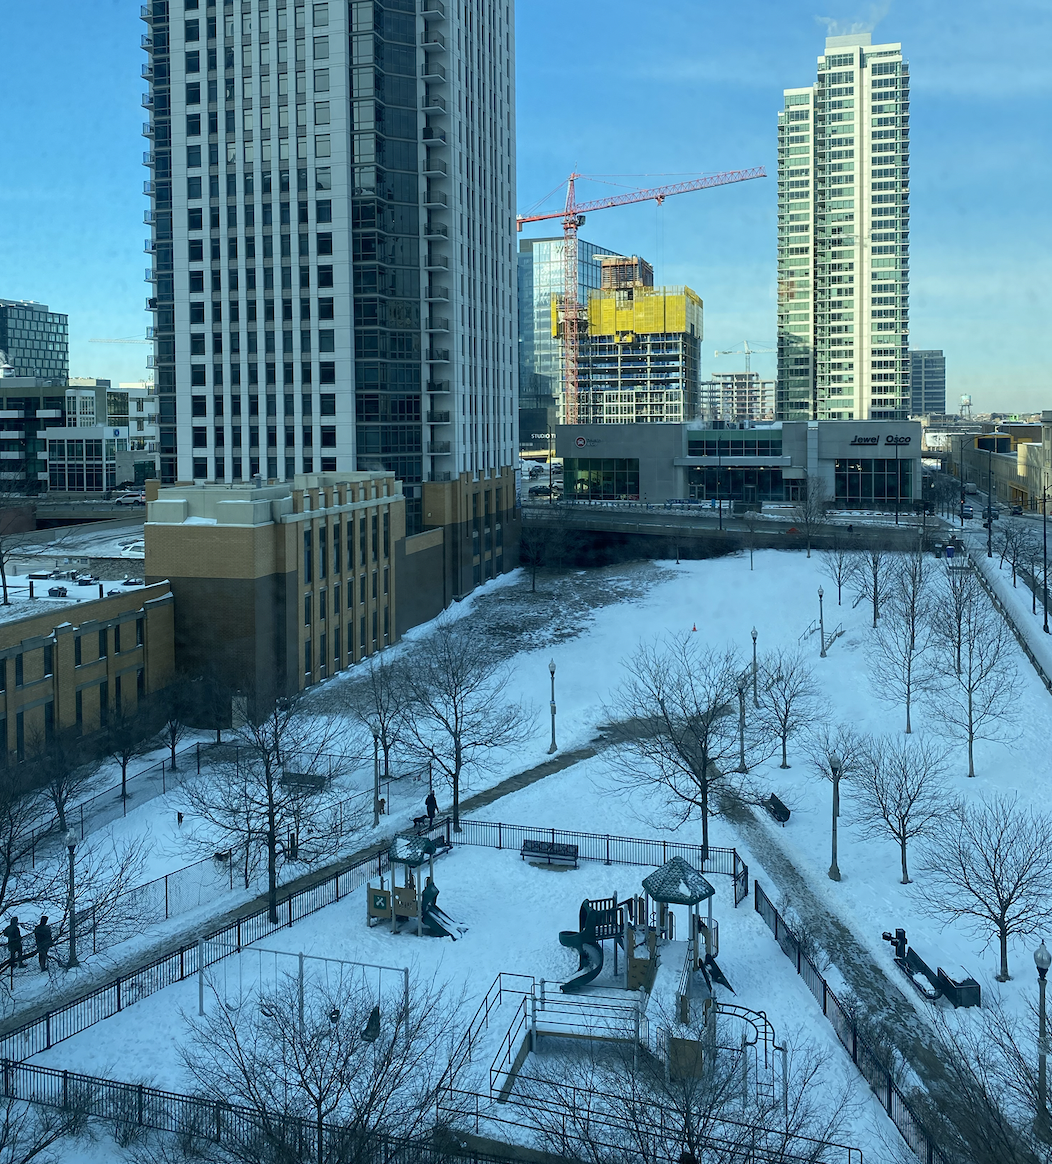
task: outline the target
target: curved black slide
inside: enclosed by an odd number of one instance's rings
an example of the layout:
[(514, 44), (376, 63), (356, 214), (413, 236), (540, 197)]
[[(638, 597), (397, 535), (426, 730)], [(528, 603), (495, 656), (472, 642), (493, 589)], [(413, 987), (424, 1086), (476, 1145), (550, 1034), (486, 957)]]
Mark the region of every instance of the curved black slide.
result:
[(560, 944), (568, 948), (577, 950), (579, 954), (579, 971), (559, 988), (564, 992), (575, 992), (593, 981), (603, 969), (604, 957), (601, 946), (587, 940), (588, 934), (572, 931), (562, 931), (559, 935)]

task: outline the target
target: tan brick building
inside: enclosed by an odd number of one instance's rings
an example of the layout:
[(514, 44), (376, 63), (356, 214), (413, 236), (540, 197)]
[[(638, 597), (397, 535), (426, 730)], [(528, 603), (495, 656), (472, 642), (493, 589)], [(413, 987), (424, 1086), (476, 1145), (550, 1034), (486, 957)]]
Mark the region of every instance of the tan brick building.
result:
[(41, 600), (41, 612), (0, 623), (0, 739), (5, 739), (8, 759), (20, 759), (52, 738), (57, 731), (76, 730), (88, 734), (104, 726), (114, 714), (133, 714), (141, 699), (168, 686), (174, 670), (174, 599), (166, 582), (106, 597), (57, 607)]
[(405, 535), (405, 500), (399, 480), (383, 471), (301, 476), (291, 482), (226, 486), (203, 484), (159, 488), (149, 482), (145, 540), (147, 581), (169, 581), (176, 601), (176, 650), (179, 669), (191, 674), (213, 674), (230, 690), (261, 698), (303, 689), (397, 641), (405, 630), (431, 618), (475, 586), (517, 564), (518, 524), (512, 473), (423, 486), (423, 533)]

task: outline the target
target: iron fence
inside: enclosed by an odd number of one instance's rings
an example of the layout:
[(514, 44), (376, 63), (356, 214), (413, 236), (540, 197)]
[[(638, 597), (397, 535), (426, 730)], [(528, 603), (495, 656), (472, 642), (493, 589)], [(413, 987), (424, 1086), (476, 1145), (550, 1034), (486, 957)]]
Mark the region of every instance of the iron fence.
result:
[(0, 1061), (4, 1096), (15, 1099), (129, 1127), (140, 1127), (221, 1144), (236, 1144), (243, 1149), (256, 1145), (285, 1146), (303, 1164), (323, 1160), (331, 1164), (434, 1164), (455, 1159), (470, 1164), (518, 1164), (515, 1153), (504, 1156), (435, 1140), (411, 1139), (342, 1126), (332, 1122), (318, 1123), (297, 1116), (264, 1112), (218, 1100), (6, 1060)]
[[(21, 1062), (170, 985), (192, 977), (230, 955), (340, 900), (364, 885), (370, 875), (388, 872), (387, 849), (354, 857), (320, 881), (278, 897), (276, 922), (270, 920), (268, 907), (258, 908), (205, 935), (199, 942), (185, 944), (54, 1009), (19, 1026), (10, 1026), (0, 1034), (0, 1057)], [(701, 863), (706, 870), (733, 877), (736, 905), (748, 892), (748, 869), (735, 850), (710, 847), (708, 861), (701, 862), (701, 846), (666, 841), (571, 832), (462, 819), (463, 832), (454, 832), (449, 818), (441, 818), (420, 832), (449, 845), (462, 844), (494, 848), (518, 846), (527, 835), (577, 844), (584, 858), (631, 865), (657, 865), (677, 854)]]
[(754, 882), (754, 908), (771, 931), (782, 950), (796, 968), (832, 1026), (838, 1038), (909, 1146), (925, 1164), (950, 1164), (895, 1082), (882, 1057), (873, 1049), (859, 1032), (855, 1020), (840, 1001), (802, 948), (800, 941), (762, 889), (759, 883)]

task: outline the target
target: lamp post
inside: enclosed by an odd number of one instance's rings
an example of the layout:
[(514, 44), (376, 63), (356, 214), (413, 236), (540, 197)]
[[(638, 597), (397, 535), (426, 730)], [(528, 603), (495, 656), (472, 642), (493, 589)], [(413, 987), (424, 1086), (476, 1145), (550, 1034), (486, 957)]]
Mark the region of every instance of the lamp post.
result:
[(376, 722), (370, 724), (374, 742), (374, 792), (373, 815), (373, 826), (378, 828), (380, 813), (380, 776), (379, 757), (380, 729)]
[(720, 438), (717, 436), (717, 457), (718, 465), (717, 488), (718, 518), (718, 527), (721, 532), (723, 530), (722, 513), (722, 450)]
[(556, 736), (556, 717), (555, 684), (556, 664), (553, 657), (549, 664), (549, 668), (551, 679), (551, 694), (550, 703), (551, 725), (551, 743), (547, 754), (553, 754), (557, 751)]
[(899, 446), (896, 441), (895, 448), (895, 464), (896, 470), (895, 493), (895, 525), (899, 526), (900, 507), (901, 485), (899, 462)]
[(75, 910), (75, 850), (77, 843), (77, 836), (71, 828), (65, 837), (69, 856), (68, 881), (69, 950), (67, 969), (79, 967), (79, 963), (76, 953)]
[(839, 784), (842, 772), (842, 759), (836, 754), (829, 754), (828, 759), (833, 785), (832, 808), (832, 821), (831, 840), (832, 844), (831, 857), (831, 863), (828, 873), (830, 880), (841, 881), (841, 874), (838, 866), (837, 853), (837, 824), (839, 813)]
[(1046, 1008), (1046, 976), (1049, 968), (1052, 964), (1052, 955), (1043, 940), (1033, 955), (1039, 981), (1039, 1013), (1037, 1114), (1034, 1127), (1035, 1133), (1043, 1139), (1049, 1139), (1049, 1116), (1047, 1104), (1047, 1039)]
[(754, 707), (759, 708), (757, 689), (757, 678), (758, 674), (757, 659), (757, 640), (758, 634), (757, 629), (753, 626), (751, 633), (753, 648), (752, 677), (752, 685), (753, 701)]
[(749, 769), (746, 763), (745, 746), (746, 711), (746, 693), (747, 675), (744, 673), (739, 676), (737, 688), (739, 705), (739, 765), (737, 769), (738, 773), (747, 773)]
[(1043, 630), (1046, 634), (1050, 633), (1048, 617), (1048, 586), (1047, 582), (1048, 568), (1047, 533), (1047, 511), (1048, 487), (1046, 486), (1042, 498), (1043, 561)]
[(818, 593), (820, 608), (820, 639), (821, 643), (820, 658), (826, 658), (826, 646), (824, 632), (824, 610), (823, 601), (824, 593), (823, 588), (819, 586)]
[(991, 436), (991, 446), (988, 450), (988, 483), (987, 496), (988, 500), (987, 511), (987, 554), (988, 558), (992, 558), (992, 539), (993, 505), (992, 497), (993, 493), (992, 462), (992, 456), (993, 436)]

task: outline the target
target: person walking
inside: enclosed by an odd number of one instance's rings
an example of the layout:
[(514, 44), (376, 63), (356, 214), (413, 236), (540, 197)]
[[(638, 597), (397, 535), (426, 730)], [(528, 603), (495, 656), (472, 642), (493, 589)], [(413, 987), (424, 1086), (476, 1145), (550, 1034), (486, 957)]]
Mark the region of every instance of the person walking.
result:
[(21, 932), (17, 915), (12, 917), (8, 925), (2, 932), (7, 941), (10, 963), (12, 970), (16, 964), (20, 967), (24, 966), (23, 955), (23, 944)]
[(38, 960), (41, 971), (47, 971), (47, 959), (48, 953), (54, 942), (52, 930), (48, 922), (48, 915), (42, 915), (40, 921), (34, 928), (34, 935)]
[(430, 789), (425, 802), (425, 806), (429, 821), (429, 825), (433, 825), (434, 819), (437, 813), (438, 805), (433, 789)]

